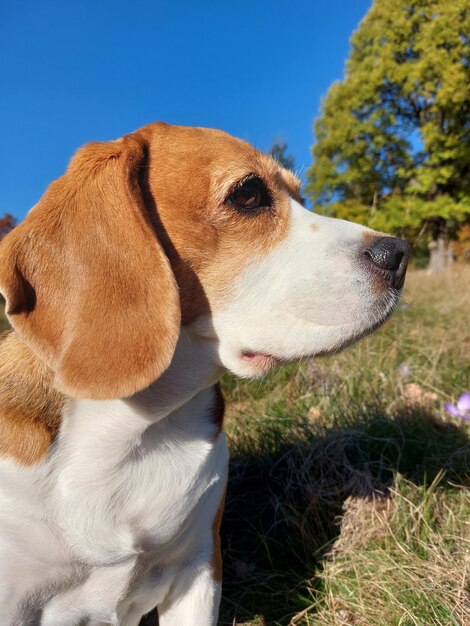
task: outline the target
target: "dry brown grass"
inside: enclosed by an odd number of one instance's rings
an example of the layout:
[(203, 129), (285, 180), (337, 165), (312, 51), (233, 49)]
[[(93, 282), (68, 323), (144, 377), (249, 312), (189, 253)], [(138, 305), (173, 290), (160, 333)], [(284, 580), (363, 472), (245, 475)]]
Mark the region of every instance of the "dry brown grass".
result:
[(312, 612), (318, 604), (314, 602), (304, 621), (294, 618), (293, 623), (375, 626), (386, 624), (470, 625), (470, 612), (468, 583), (470, 570), (470, 493), (464, 488), (452, 490), (419, 487), (398, 477), (387, 499), (362, 500), (353, 498), (345, 503), (340, 535), (319, 576), (325, 585), (320, 611)]

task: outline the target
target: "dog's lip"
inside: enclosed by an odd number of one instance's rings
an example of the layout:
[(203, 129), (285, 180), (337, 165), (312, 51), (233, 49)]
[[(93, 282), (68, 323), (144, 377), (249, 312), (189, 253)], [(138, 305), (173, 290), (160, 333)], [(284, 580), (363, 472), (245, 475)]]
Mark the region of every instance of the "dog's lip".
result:
[(261, 367), (269, 367), (282, 364), (283, 360), (273, 355), (261, 352), (257, 352), (252, 350), (245, 349), (241, 351), (241, 358), (245, 361)]

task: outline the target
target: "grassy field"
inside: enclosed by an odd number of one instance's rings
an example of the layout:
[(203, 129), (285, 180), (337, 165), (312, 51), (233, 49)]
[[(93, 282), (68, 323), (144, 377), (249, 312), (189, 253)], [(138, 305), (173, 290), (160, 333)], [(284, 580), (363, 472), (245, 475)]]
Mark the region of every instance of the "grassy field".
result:
[(226, 510), (222, 531), (224, 551), (224, 584), (220, 625), (243, 625), (425, 626), (470, 625), (470, 424), (451, 417), (443, 411), (443, 403), (470, 389), (470, 268), (456, 268), (451, 276), (431, 278), (420, 272), (410, 273), (401, 307), (382, 330), (336, 357), (283, 368), (260, 382), (239, 381), (227, 376), (224, 381), (227, 408), (226, 425), (232, 456)]

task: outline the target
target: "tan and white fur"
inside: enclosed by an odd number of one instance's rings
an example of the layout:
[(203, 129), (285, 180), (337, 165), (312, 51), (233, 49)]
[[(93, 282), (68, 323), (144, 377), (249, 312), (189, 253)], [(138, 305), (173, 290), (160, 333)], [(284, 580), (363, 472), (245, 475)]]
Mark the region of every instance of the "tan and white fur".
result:
[(220, 131), (153, 124), (113, 142), (88, 144), (77, 153), (64, 176), (52, 184), (38, 204), (0, 246), (0, 286), (13, 329), (0, 340), (0, 625), (5, 626), (138, 625), (142, 617), (157, 606), (161, 626), (215, 626), (221, 590), (220, 523), (227, 477), (228, 453), (222, 428), (223, 402), (217, 382), (226, 369), (245, 377), (258, 377), (278, 363), (337, 351), (378, 327), (390, 314), (401, 291), (363, 253), (380, 236), (361, 226), (313, 214), (302, 206), (297, 179), (264, 154)]

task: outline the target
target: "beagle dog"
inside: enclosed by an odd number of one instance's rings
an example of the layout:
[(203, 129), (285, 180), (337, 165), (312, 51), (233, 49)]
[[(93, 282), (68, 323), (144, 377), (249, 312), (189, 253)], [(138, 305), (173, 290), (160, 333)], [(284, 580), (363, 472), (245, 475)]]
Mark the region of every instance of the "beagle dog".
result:
[(0, 625), (5, 626), (134, 626), (157, 606), (160, 626), (207, 626), (216, 624), (221, 586), (220, 524), (227, 478), (228, 452), (222, 428), (223, 400), (217, 381), (227, 369), (240, 377), (260, 377), (276, 365), (306, 357), (334, 353), (381, 326), (397, 304), (409, 255), (409, 245), (358, 225), (314, 214), (302, 206), (299, 180), (268, 156), (221, 131), (153, 123), (116, 141), (89, 144), (79, 150), (65, 174), (52, 184), (24, 220), (0, 244), (0, 288), (12, 328), (0, 340)]

